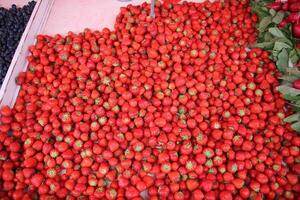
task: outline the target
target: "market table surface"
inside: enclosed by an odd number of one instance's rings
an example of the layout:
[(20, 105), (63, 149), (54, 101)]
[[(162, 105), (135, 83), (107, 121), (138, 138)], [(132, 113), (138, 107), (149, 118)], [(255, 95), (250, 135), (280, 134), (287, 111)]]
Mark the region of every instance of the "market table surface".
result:
[[(115, 18), (119, 12), (120, 7), (124, 7), (129, 4), (137, 5), (145, 2), (145, 0), (133, 0), (128, 2), (124, 2), (116, 0), (65, 0), (63, 1), (59, 0), (55, 0), (48, 19), (43, 32), (52, 35), (58, 33), (65, 34), (69, 31), (77, 32), (81, 32), (85, 28), (89, 28), (94, 30), (99, 29), (101, 30), (105, 27), (113, 29)], [(191, 0), (196, 2), (201, 2), (204, 0)], [(150, 2), (150, 0), (146, 0), (146, 2)]]

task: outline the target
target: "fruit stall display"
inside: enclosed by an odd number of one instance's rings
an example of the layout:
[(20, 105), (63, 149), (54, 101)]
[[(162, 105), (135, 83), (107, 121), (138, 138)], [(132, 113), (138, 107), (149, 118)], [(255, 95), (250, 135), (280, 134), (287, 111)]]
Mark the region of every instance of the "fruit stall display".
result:
[(254, 13), (258, 15), (260, 19), (258, 26), (258, 42), (253, 46), (268, 50), (272, 59), (276, 64), (278, 70), (282, 73), (279, 78), (281, 81), (281, 86), (277, 87), (287, 101), (289, 107), (295, 111), (295, 114), (289, 116), (284, 121), (291, 123), (293, 129), (299, 132), (300, 130), (300, 99), (299, 95), (300, 87), (300, 73), (299, 69), (300, 65), (300, 4), (299, 0), (291, 0), (283, 2), (275, 2), (267, 0), (263, 0), (258, 2), (254, 1), (252, 5)]
[(0, 71), (0, 88), (3, 82), (18, 45), (27, 23), (29, 20), (32, 12), (36, 3), (35, 1), (31, 1), (24, 5), (18, 7), (14, 4), (8, 6), (10, 7), (2, 7), (2, 1), (0, 4)]
[[(128, 3), (108, 1), (85, 1), (73, 0), (70, 7), (70, 0), (62, 1), (54, 0), (49, 13), (37, 32), (36, 41), (27, 46), (27, 69), (10, 80), (9, 84), (19, 84), (13, 91), (19, 92), (16, 98), (1, 102), (0, 119), (0, 198), (5, 199), (190, 199), (219, 199), (223, 200), (240, 199), (297, 199), (300, 195), (300, 155), (299, 151), (300, 143), (298, 118), (299, 96), (299, 37), (297, 30), (299, 19), (293, 21), (291, 15), (299, 14), (297, 1), (290, 0), (283, 2), (238, 0), (207, 1), (201, 2), (155, 1), (155, 18), (149, 16), (150, 4), (142, 1), (133, 1), (134, 5)], [(81, 15), (84, 20), (77, 18), (79, 10), (88, 14), (114, 17), (103, 21)], [(110, 24), (107, 29), (100, 26), (101, 22)], [(44, 11), (38, 11), (37, 15), (42, 18)], [(42, 21), (38, 17), (32, 24)], [(7, 106), (2, 102), (13, 102)]]

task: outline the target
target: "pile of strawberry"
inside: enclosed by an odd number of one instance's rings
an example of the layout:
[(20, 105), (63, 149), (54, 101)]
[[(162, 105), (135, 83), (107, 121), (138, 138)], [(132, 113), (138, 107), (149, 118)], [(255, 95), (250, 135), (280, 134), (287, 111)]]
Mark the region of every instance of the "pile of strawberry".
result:
[(300, 194), (299, 176), (300, 172), (300, 137), (282, 119), (291, 113), (285, 110), (283, 97), (276, 91), (278, 72), (275, 65), (268, 57), (268, 53), (260, 49), (247, 49), (248, 44), (256, 41), (255, 28), (257, 17), (251, 14), (248, 0), (228, 0), (224, 2), (184, 3), (175, 5), (156, 3), (156, 19), (148, 17), (150, 6), (146, 4), (122, 8), (116, 20), (115, 30), (92, 31), (87, 29), (81, 34), (69, 33), (66, 37), (39, 35), (36, 44), (30, 48), (29, 65), (28, 70), (20, 74), (17, 80), (21, 87), (14, 108), (2, 107), (1, 112), (0, 141), (0, 198), (5, 199), (174, 199), (219, 199), (223, 200), (240, 199), (296, 199)]

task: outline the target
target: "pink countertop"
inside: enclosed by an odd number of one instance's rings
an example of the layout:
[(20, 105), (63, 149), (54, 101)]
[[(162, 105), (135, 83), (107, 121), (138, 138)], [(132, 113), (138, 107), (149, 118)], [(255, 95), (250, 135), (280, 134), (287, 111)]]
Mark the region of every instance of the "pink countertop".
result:
[(52, 35), (58, 33), (65, 34), (69, 31), (80, 32), (87, 28), (100, 30), (105, 27), (112, 29), (114, 24), (115, 18), (119, 12), (120, 7), (124, 7), (128, 4), (140, 4), (146, 0), (133, 0), (129, 2), (121, 2), (117, 0), (55, 0), (52, 7), (50, 12), (49, 17), (43, 31), (46, 34)]
[[(85, 28), (89, 28), (93, 30), (100, 30), (106, 27), (113, 29), (115, 19), (118, 13), (119, 13), (120, 7), (124, 7), (129, 4), (137, 5), (142, 3), (146, 1), (150, 4), (151, 0), (133, 0), (129, 2), (123, 2), (116, 0), (54, 0), (48, 19), (42, 33), (52, 35), (58, 33), (62, 34), (66, 34), (68, 31), (79, 32), (83, 31)], [(191, 1), (197, 2), (201, 2), (204, 0), (188, 0)]]
[(0, 7), (10, 8), (12, 4), (16, 4), (18, 7), (22, 6), (28, 3), (30, 0), (0, 0)]
[[(129, 4), (137, 5), (142, 3), (146, 1), (150, 4), (151, 0), (132, 0), (128, 2), (124, 2), (116, 0), (53, 0), (53, 4), (48, 18), (41, 33), (52, 35), (59, 33), (62, 34), (67, 34), (68, 31), (79, 32), (83, 31), (86, 27), (95, 30), (100, 30), (106, 27), (113, 29), (114, 22), (117, 15), (119, 13), (120, 7), (124, 7)], [(9, 8), (12, 4), (16, 4), (18, 6), (22, 6), (26, 4), (29, 0), (0, 0), (0, 6), (3, 7)], [(200, 2), (204, 0), (188, 0), (191, 1)], [(52, 1), (50, 0), (42, 0), (45, 1)]]

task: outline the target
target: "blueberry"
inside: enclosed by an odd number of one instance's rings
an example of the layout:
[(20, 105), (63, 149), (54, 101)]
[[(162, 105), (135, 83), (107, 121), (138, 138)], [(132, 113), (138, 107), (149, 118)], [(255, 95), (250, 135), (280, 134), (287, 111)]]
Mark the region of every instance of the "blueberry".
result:
[(18, 45), (20, 39), (32, 12), (36, 3), (35, 1), (30, 1), (28, 4), (20, 8), (13, 4), (11, 8), (7, 9), (0, 7), (0, 86), (1, 86), (12, 59), (15, 51)]

